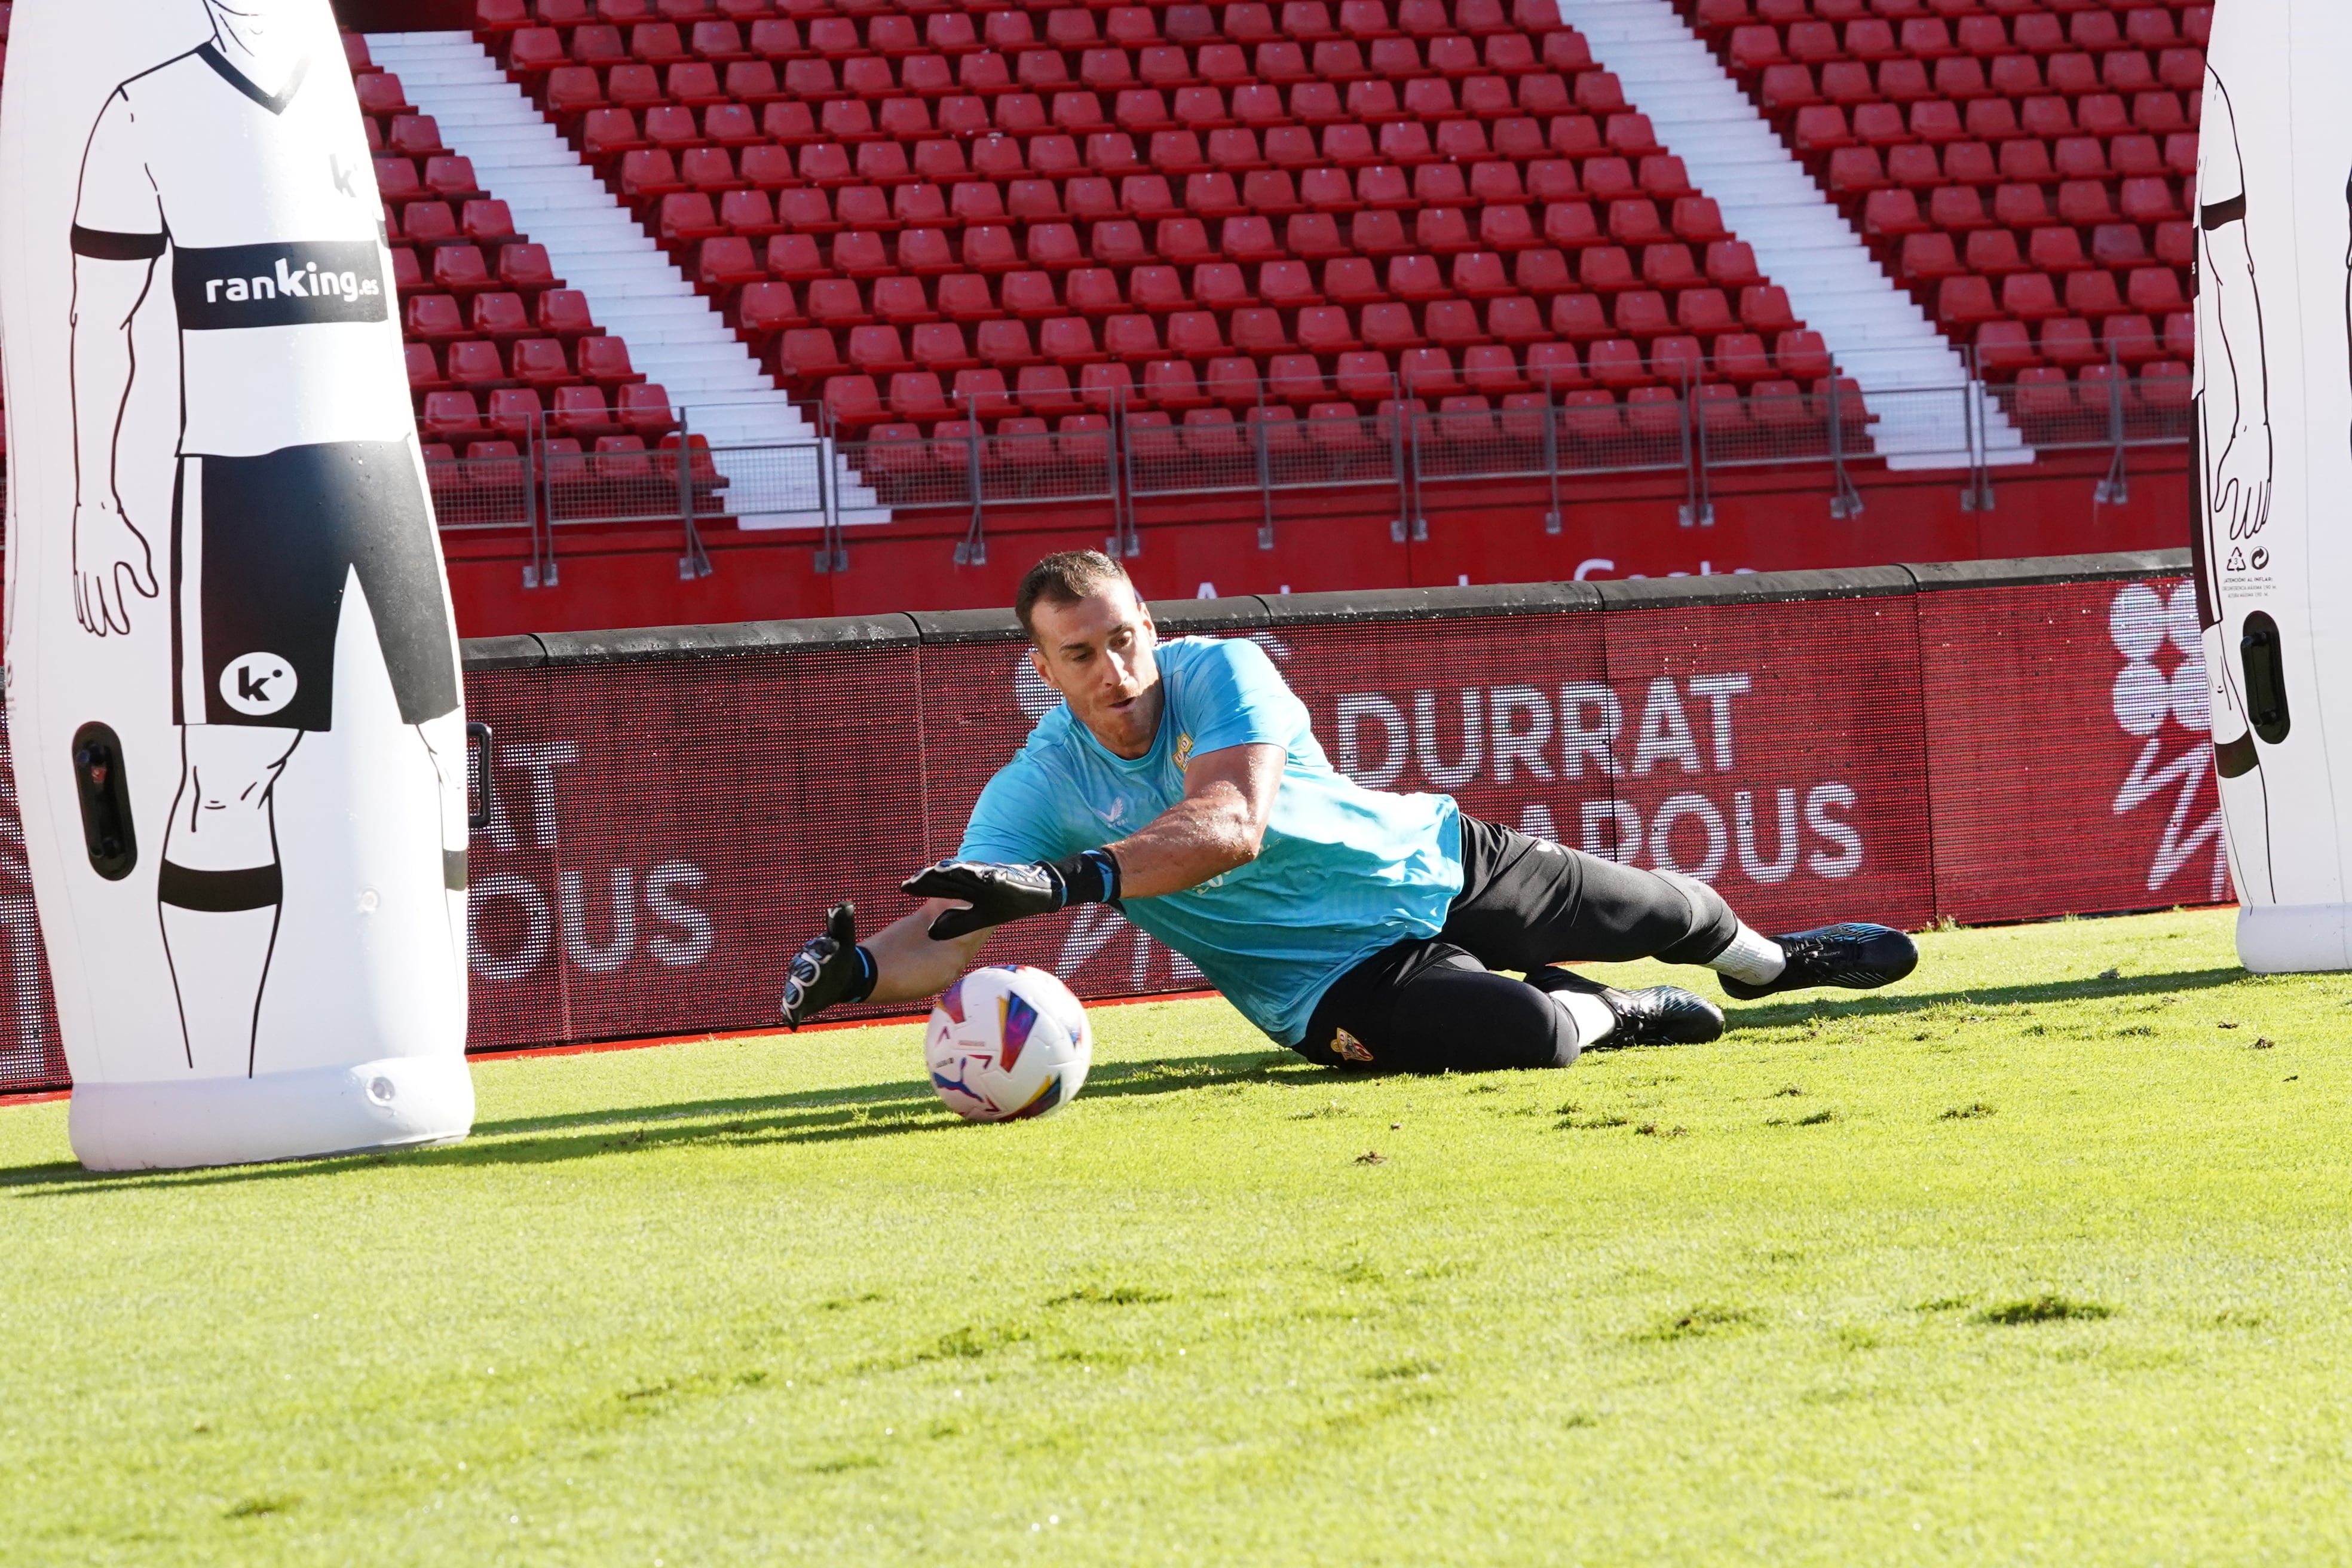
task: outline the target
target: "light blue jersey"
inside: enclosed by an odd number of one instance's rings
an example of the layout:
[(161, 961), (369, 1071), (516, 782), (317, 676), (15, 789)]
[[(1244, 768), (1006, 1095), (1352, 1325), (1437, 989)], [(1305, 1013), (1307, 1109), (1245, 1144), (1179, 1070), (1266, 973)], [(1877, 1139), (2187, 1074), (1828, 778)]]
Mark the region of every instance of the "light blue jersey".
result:
[(1003, 863), (1055, 859), (1130, 836), (1184, 796), (1184, 769), (1191, 758), (1245, 743), (1281, 745), (1287, 760), (1258, 858), (1204, 884), (1175, 894), (1124, 900), (1127, 918), (1191, 961), (1256, 1026), (1283, 1045), (1298, 1044), (1326, 989), (1354, 963), (1400, 941), (1434, 936), (1463, 881), (1459, 810), (1450, 796), (1370, 791), (1333, 770), (1312, 731), (1308, 713), (1257, 645), (1245, 639), (1178, 638), (1157, 648), (1165, 706), (1152, 749), (1140, 760), (1122, 760), (1105, 748), (1064, 705), (1043, 717), (1022, 751), (991, 780), (973, 809), (959, 858)]

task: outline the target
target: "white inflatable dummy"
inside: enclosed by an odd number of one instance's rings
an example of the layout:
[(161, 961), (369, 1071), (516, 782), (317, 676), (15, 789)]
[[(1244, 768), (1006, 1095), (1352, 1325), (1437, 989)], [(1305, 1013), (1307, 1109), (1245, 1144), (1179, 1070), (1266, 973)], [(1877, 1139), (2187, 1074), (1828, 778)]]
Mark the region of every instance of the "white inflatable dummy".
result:
[(69, 1133), (83, 1163), (102, 1169), (258, 1161), (461, 1137), (474, 1104), (465, 1059), (465, 738), (455, 633), (412, 414), (373, 166), (328, 0), (18, 0), (0, 110), (0, 308), (9, 439), (5, 638), (9, 734), (33, 879), (73, 1085)]
[(2237, 940), (2242, 963), (2259, 973), (2352, 968), (2346, 858), (2352, 796), (2352, 103), (2342, 71), (2352, 56), (2352, 8), (2339, 0), (2234, 0), (2217, 8), (2205, 82), (2200, 168), (2190, 213), (2198, 230), (2197, 385), (2200, 467), (2194, 542), (2215, 755), (2231, 868), (2241, 901)]

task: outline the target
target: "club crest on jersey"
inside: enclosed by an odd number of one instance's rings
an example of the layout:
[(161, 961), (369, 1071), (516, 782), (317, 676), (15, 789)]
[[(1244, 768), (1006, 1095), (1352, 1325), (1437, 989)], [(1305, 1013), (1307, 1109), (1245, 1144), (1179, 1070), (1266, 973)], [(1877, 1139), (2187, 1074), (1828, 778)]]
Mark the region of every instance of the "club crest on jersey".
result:
[(299, 685), (296, 672), (289, 661), (273, 654), (258, 651), (232, 660), (223, 670), (218, 683), (222, 699), (236, 711), (255, 718), (282, 711), (293, 700)]
[(1188, 765), (1193, 744), (1193, 738), (1188, 733), (1181, 733), (1171, 754), (1174, 764), (1180, 771)]
[(378, 246), (372, 240), (295, 242), (218, 247), (180, 247), (173, 252), (173, 291), (182, 330), (195, 331), (387, 321), (388, 313)]

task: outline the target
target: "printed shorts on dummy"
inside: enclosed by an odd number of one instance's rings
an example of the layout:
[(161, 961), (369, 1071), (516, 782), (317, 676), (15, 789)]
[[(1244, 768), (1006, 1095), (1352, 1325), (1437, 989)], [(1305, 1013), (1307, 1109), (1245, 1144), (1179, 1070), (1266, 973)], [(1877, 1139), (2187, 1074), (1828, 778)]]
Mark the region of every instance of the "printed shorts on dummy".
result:
[(446, 591), (416, 459), (405, 442), (351, 442), (292, 447), (255, 457), (183, 456), (175, 486), (171, 569), (174, 627), (174, 721), (324, 731), (332, 728), (336, 640), (352, 583), (363, 594), (404, 723), (418, 723), (456, 710), (460, 700)]

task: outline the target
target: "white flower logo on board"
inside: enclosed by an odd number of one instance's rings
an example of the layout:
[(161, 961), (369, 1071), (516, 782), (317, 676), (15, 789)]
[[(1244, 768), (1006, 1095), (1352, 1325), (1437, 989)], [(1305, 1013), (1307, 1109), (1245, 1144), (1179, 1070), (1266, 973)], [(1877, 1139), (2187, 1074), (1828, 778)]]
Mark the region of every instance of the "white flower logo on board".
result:
[(2228, 870), (2222, 848), (2222, 821), (2217, 793), (2199, 815), (2200, 802), (2210, 786), (2212, 768), (2206, 739), (2210, 721), (2193, 584), (2183, 581), (2166, 595), (2148, 584), (2134, 583), (2120, 588), (2111, 605), (2109, 628), (2115, 647), (2126, 661), (2112, 686), (2113, 717), (2126, 733), (2145, 742), (2114, 802), (2116, 815), (2126, 815), (2158, 795), (2170, 795), (2170, 809), (2147, 873), (2147, 890), (2159, 891), (2200, 852), (2211, 852), (2210, 896), (2218, 901), (2228, 894)]

